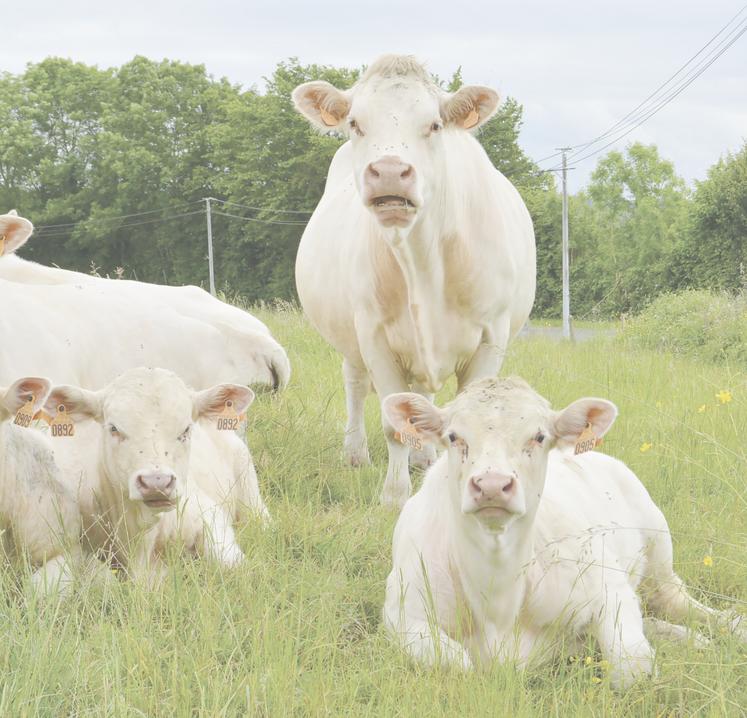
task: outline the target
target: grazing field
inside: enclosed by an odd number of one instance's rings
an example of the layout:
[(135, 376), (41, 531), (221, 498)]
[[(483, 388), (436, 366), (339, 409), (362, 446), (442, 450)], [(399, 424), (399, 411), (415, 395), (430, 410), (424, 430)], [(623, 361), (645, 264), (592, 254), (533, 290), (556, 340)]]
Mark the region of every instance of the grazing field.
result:
[[(373, 466), (357, 470), (346, 467), (341, 454), (344, 405), (339, 359), (295, 310), (258, 312), (290, 354), (295, 376), (282, 396), (260, 395), (250, 411), (249, 436), (265, 498), (276, 522), (268, 531), (251, 524), (240, 535), (248, 560), (238, 571), (222, 571), (201, 562), (174, 560), (164, 587), (152, 593), (122, 581), (110, 587), (81, 587), (67, 604), (40, 606), (19, 599), (12, 576), (3, 575), (0, 609), (0, 716), (318, 716), (740, 716), (747, 712), (747, 648), (720, 634), (706, 650), (658, 643), (658, 677), (617, 695), (608, 688), (603, 665), (590, 643), (586, 653), (523, 672), (496, 665), (488, 672), (465, 675), (446, 670), (424, 670), (408, 662), (384, 635), (379, 622), (395, 515), (376, 503), (386, 459), (376, 402), (369, 398), (367, 417)], [(540, 338), (524, 338), (511, 345), (504, 372), (521, 374), (558, 408), (583, 395), (600, 395), (617, 403), (622, 413), (600, 449), (625, 460), (639, 475), (669, 519), (675, 543), (675, 565), (697, 597), (715, 606), (747, 611), (747, 454), (741, 429), (747, 425), (747, 379), (741, 370), (690, 363), (661, 354), (630, 352), (611, 337), (571, 346)], [(453, 384), (439, 399), (451, 398)]]

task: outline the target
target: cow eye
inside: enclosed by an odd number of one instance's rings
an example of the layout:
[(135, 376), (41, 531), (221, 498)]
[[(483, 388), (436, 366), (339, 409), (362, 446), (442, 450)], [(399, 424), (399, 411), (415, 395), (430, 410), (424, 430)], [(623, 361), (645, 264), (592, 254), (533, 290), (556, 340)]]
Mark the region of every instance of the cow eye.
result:
[(458, 436), (455, 432), (451, 432), (448, 434), (448, 438), (451, 444), (455, 444), (458, 440)]
[(430, 128), (431, 133), (437, 132), (441, 130), (443, 127), (442, 123), (435, 121), (437, 122), (433, 122)]
[(112, 438), (122, 439), (124, 438), (123, 434), (120, 431), (114, 424), (110, 424), (109, 426), (109, 430), (110, 436), (114, 437)]
[(364, 134), (360, 128), (356, 120), (351, 118), (349, 121), (349, 128), (359, 136), (364, 136)]
[(536, 442), (541, 445), (545, 439), (545, 435), (540, 431), (535, 435), (534, 440)]
[(179, 435), (178, 440), (183, 443), (186, 442), (190, 435), (191, 431), (191, 426), (189, 426)]

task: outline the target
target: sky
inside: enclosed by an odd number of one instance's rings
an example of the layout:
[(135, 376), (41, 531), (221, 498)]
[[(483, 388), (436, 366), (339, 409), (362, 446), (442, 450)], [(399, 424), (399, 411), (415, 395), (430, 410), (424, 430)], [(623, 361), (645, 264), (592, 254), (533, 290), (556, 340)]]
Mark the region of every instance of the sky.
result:
[[(107, 0), (32, 0), (3, 4), (0, 70), (16, 73), (48, 56), (61, 56), (105, 68), (120, 65), (139, 53), (155, 60), (166, 58), (204, 65), (209, 73), (248, 87), (260, 87), (279, 62), (294, 55), (302, 62), (357, 67), (371, 63), (380, 54), (391, 52), (415, 55), (440, 77), (448, 77), (461, 65), (464, 82), (492, 86), (503, 96), (514, 96), (525, 108), (520, 144), (535, 161), (551, 155), (557, 147), (581, 145), (599, 136), (628, 113), (671, 76), (741, 10), (731, 29), (747, 19), (744, 2), (638, 1), (500, 2), (412, 2), (381, 0), (369, 3), (290, 0), (265, 2), (227, 0), (167, 2), (135, 0), (114, 3)], [(745, 34), (693, 83), (646, 122), (599, 155), (570, 163), (569, 187), (572, 192), (585, 186), (598, 158), (635, 140), (654, 144), (688, 182), (706, 177), (708, 167), (729, 151), (737, 151), (747, 139), (747, 38)], [(556, 157), (540, 162), (542, 168), (555, 167)], [(714, 48), (716, 42), (697, 58), (698, 62)]]

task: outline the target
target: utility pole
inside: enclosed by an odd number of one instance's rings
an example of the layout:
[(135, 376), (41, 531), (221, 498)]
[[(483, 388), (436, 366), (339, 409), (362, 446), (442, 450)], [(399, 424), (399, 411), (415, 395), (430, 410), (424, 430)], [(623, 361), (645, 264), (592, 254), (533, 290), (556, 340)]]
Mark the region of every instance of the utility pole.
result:
[(214, 296), (216, 295), (214, 272), (213, 246), (212, 237), (211, 208), (210, 202), (212, 198), (209, 197), (205, 198), (206, 206), (207, 235), (208, 245), (209, 280), (210, 293)]
[(570, 309), (570, 289), (569, 266), (569, 235), (568, 226), (567, 159), (566, 154), (571, 148), (566, 147), (562, 148), (558, 148), (562, 153), (562, 335), (564, 339), (571, 339)]

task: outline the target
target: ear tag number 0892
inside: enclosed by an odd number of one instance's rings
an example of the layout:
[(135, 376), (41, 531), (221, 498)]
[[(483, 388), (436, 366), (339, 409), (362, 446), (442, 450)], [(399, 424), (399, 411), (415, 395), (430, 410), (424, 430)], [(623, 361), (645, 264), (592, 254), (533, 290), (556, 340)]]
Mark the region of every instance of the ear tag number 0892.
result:
[(57, 413), (50, 423), (50, 428), (51, 436), (55, 438), (70, 437), (74, 436), (75, 432), (75, 426), (73, 420), (67, 413), (64, 404), (60, 404), (57, 408)]
[(223, 411), (217, 415), (216, 424), (218, 430), (236, 431), (240, 428), (240, 424), (244, 417), (238, 414), (231, 399), (227, 399)]

